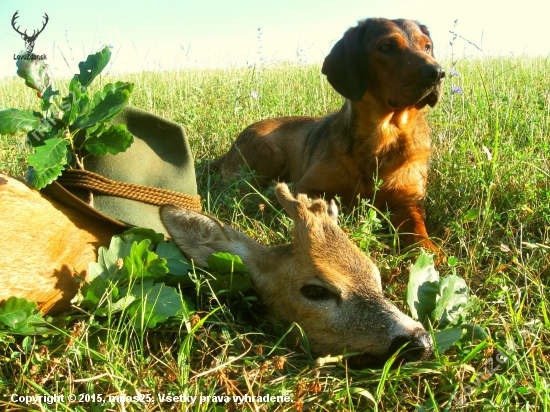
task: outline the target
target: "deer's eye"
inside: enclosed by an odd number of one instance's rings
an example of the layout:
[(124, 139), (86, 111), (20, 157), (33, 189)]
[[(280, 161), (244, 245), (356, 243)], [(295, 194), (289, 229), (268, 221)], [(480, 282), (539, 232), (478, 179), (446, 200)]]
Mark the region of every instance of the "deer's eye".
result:
[(335, 298), (334, 294), (330, 291), (323, 287), (315, 285), (305, 285), (300, 290), (303, 296), (311, 300), (325, 300)]

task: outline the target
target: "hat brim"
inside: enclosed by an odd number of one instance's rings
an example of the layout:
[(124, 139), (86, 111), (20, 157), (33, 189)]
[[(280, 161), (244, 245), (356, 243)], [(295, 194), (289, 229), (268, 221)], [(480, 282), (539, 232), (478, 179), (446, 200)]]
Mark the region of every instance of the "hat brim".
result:
[[(116, 124), (124, 124), (129, 132), (134, 136), (134, 142), (127, 150), (116, 155), (90, 156), (85, 159), (84, 168), (112, 180), (170, 190), (193, 196), (197, 196), (197, 190), (194, 163), (186, 136), (181, 125), (140, 109), (127, 106), (111, 123)], [(55, 181), (41, 191), (59, 202), (95, 217), (105, 220), (126, 228), (136, 226), (150, 228), (159, 233), (167, 233), (159, 217), (159, 206), (125, 198), (97, 193), (93, 193), (93, 208), (88, 202), (90, 190), (70, 187), (66, 188)]]
[(63, 204), (76, 210), (87, 214), (93, 217), (110, 222), (123, 228), (129, 228), (133, 226), (110, 217), (107, 215), (98, 211), (98, 210), (79, 198), (55, 181), (54, 181), (40, 191), (42, 193)]

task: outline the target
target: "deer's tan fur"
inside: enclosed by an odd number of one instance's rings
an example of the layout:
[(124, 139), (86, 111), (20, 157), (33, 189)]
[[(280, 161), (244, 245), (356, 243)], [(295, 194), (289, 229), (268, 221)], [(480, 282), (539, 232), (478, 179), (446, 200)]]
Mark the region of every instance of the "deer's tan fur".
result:
[[(431, 338), (420, 324), (399, 311), (392, 303), (383, 296), (379, 271), (373, 262), (362, 253), (347, 237), (337, 224), (337, 209), (335, 204), (316, 199), (312, 204), (303, 194), (294, 198), (285, 184), (279, 184), (276, 189), (277, 198), (294, 221), (292, 243), (285, 246), (267, 247), (211, 217), (173, 205), (161, 206), (161, 217), (165, 226), (182, 251), (199, 266), (206, 266), (206, 260), (212, 253), (222, 251), (239, 255), (251, 273), (252, 280), (268, 311), (267, 315), (274, 321), (282, 319), (298, 323), (306, 333), (313, 353), (317, 355), (339, 354), (344, 351), (363, 353), (357, 360), (362, 364), (376, 364), (384, 361), (407, 341), (415, 350), (409, 353), (409, 359), (417, 359), (431, 355), (432, 349)], [(306, 292), (312, 289), (326, 291), (326, 299), (309, 299)]]
[(88, 264), (97, 259), (97, 248), (101, 245), (108, 245), (111, 237), (121, 230), (76, 211), (49, 199), (15, 179), (0, 173), (0, 302), (12, 296), (21, 297), (37, 302), (43, 313), (52, 313), (61, 311), (70, 307), (70, 301), (76, 293), (77, 287), (74, 277), (78, 275), (85, 277)]
[[(294, 198), (285, 184), (279, 184), (276, 190), (277, 197), (294, 221), (292, 244), (267, 247), (211, 217), (169, 204), (161, 208), (162, 220), (175, 241), (187, 256), (200, 266), (206, 266), (206, 259), (214, 252), (224, 251), (239, 255), (250, 271), (252, 280), (267, 309), (266, 315), (274, 321), (282, 319), (298, 323), (306, 333), (313, 353), (317, 355), (339, 354), (344, 351), (363, 353), (355, 359), (362, 365), (376, 365), (385, 360), (406, 342), (413, 349), (404, 359), (417, 359), (429, 356), (432, 351), (432, 340), (421, 325), (402, 313), (383, 296), (379, 272), (373, 262), (351, 243), (337, 224), (337, 209), (335, 204), (317, 200), (312, 203), (303, 195)], [(108, 244), (111, 237), (122, 229), (54, 202), (15, 179), (0, 174), (0, 301), (16, 295), (38, 302), (43, 312), (54, 312), (68, 308), (77, 288), (74, 276), (84, 276), (89, 262), (95, 261), (98, 246)], [(309, 294), (313, 290), (316, 300)]]

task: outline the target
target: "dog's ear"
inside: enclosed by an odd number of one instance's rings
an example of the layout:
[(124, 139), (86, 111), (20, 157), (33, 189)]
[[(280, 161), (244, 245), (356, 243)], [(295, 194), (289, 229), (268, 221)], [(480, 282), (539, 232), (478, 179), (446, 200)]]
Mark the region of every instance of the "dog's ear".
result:
[(325, 58), (322, 69), (322, 73), (326, 75), (329, 82), (334, 88), (339, 93), (345, 97), (355, 101), (361, 100), (367, 88), (368, 82), (368, 64), (366, 51), (363, 45), (363, 38), (366, 24), (362, 21), (358, 26), (348, 29), (344, 35), (334, 46), (328, 56)]

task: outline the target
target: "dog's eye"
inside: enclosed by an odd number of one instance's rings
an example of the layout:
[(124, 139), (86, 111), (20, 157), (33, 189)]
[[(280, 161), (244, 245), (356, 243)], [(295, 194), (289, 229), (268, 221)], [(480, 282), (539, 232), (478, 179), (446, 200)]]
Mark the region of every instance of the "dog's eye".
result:
[(431, 44), (426, 44), (425, 47), (425, 52), (430, 52), (432, 47)]
[(315, 285), (305, 285), (300, 290), (303, 296), (310, 300), (325, 300), (329, 299), (334, 298), (334, 294), (330, 291), (323, 287)]
[(385, 52), (390, 51), (392, 47), (391, 46), (390, 44), (384, 44), (380, 46), (380, 50)]

